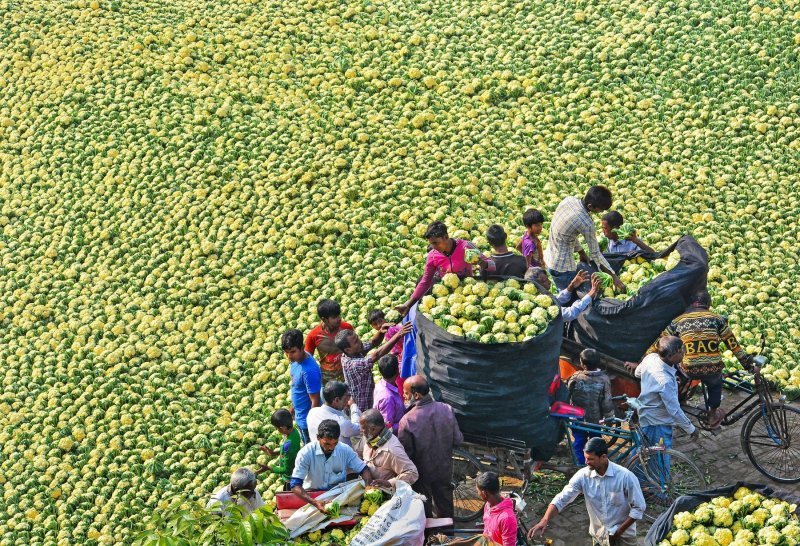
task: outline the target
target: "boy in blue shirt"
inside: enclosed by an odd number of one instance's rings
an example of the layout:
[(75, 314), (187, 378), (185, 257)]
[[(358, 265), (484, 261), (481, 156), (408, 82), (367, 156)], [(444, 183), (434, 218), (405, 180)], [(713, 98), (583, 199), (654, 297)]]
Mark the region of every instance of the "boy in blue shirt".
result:
[(655, 252), (652, 248), (642, 241), (634, 230), (627, 239), (621, 240), (615, 230), (623, 225), (624, 221), (623, 216), (617, 211), (610, 211), (603, 216), (601, 220), (602, 231), (608, 242), (606, 252), (610, 253), (629, 254), (641, 250), (648, 252)]
[(291, 397), (295, 418), (304, 444), (310, 443), (306, 419), (308, 414), (312, 407), (321, 407), (321, 392), (322, 373), (319, 365), (312, 355), (305, 351), (302, 332), (295, 329), (290, 329), (281, 336), (281, 345), (283, 350), (290, 362), (291, 388)]

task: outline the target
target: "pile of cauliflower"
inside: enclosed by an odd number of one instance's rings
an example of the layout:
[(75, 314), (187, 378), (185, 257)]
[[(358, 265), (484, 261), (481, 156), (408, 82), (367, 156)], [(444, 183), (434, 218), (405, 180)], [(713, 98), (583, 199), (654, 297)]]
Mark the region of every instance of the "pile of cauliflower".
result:
[(740, 487), (732, 497), (720, 496), (700, 505), (692, 512), (680, 512), (673, 517), (673, 526), (665, 540), (660, 542), (658, 546), (752, 546), (756, 545), (793, 546), (800, 545), (800, 522), (795, 512), (798, 506), (776, 499), (768, 498), (745, 487)]
[(357, 516), (360, 516), (358, 523), (355, 527), (347, 530), (340, 528), (335, 528), (328, 530), (318, 530), (304, 535), (296, 539), (292, 543), (293, 546), (347, 546), (366, 524), (371, 516), (374, 515), (378, 508), (388, 500), (389, 496), (377, 489), (372, 489), (365, 492), (362, 498)]
[(540, 293), (536, 285), (511, 279), (494, 282), (485, 282), (469, 277), (462, 280), (456, 274), (448, 273), (443, 277), (441, 282), (433, 286), (430, 294), (423, 297), (419, 305), (419, 311), (449, 333), (485, 344), (524, 341), (545, 332), (551, 320), (559, 316), (561, 310), (550, 295)]

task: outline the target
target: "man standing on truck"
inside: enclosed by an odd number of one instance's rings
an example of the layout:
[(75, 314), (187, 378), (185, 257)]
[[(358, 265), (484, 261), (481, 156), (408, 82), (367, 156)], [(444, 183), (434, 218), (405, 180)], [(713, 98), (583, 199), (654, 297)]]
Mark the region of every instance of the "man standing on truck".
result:
[(605, 186), (591, 186), (583, 198), (570, 196), (565, 198), (558, 206), (553, 216), (548, 237), (548, 246), (544, 253), (544, 258), (558, 290), (564, 290), (576, 274), (578, 268), (573, 254), (579, 253), (582, 262), (589, 263), (589, 258), (578, 241), (578, 237), (582, 235), (588, 247), (591, 258), (600, 269), (611, 275), (615, 286), (619, 292), (625, 292), (625, 287), (601, 252), (596, 236), (596, 227), (590, 213), (599, 213), (609, 209), (612, 204), (612, 194)]
[[(722, 345), (726, 345), (734, 354), (746, 370), (752, 367), (752, 359), (739, 344), (724, 318), (710, 310), (711, 299), (706, 289), (701, 289), (694, 294), (691, 304), (684, 313), (672, 321), (663, 332), (661, 336), (678, 336), (685, 345), (685, 353), (682, 364), (683, 370), (690, 379), (701, 380), (706, 387), (707, 395), (708, 425), (712, 428), (719, 427), (726, 414), (720, 407), (723, 381), (722, 372), (724, 365), (722, 359)], [(658, 339), (649, 350), (648, 354), (657, 352)]]

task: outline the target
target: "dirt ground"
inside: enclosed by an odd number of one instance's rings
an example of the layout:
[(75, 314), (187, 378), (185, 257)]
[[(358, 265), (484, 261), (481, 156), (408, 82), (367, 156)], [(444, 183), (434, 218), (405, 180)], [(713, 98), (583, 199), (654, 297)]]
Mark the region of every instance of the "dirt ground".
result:
[[(688, 436), (678, 431), (673, 441), (673, 448), (690, 455), (706, 475), (706, 480), (710, 489), (743, 480), (758, 483), (772, 483), (753, 467), (742, 450), (740, 442), (742, 420), (724, 429), (716, 436), (708, 432), (703, 431), (699, 440), (694, 443)], [(553, 540), (553, 546), (591, 546), (592, 542), (588, 535), (588, 516), (581, 496), (554, 519), (544, 537)], [(526, 497), (528, 505), (523, 519), (529, 527), (538, 522), (553, 495), (557, 493), (566, 482), (566, 478), (561, 474), (547, 472), (535, 475)], [(726, 391), (722, 407), (729, 407), (747, 395)], [(649, 523), (639, 522), (637, 529), (639, 544), (643, 545), (645, 536), (649, 528)], [(560, 445), (558, 458), (550, 462), (557, 464), (568, 462), (568, 456), (565, 447)], [(782, 489), (800, 491), (800, 486), (777, 485)]]

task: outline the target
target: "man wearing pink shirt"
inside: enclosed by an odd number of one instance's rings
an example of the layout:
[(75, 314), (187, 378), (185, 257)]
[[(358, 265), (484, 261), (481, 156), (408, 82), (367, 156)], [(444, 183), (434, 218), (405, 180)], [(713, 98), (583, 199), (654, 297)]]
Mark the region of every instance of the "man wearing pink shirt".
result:
[[(476, 249), (475, 245), (469, 241), (461, 239), (453, 239), (449, 237), (447, 227), (443, 222), (437, 221), (430, 223), (423, 237), (428, 240), (431, 249), (427, 255), (424, 273), (411, 296), (406, 302), (395, 308), (404, 317), (413, 304), (420, 299), (427, 292), (437, 279), (441, 279), (446, 273), (454, 273), (461, 278), (473, 275), (473, 264), (468, 261), (466, 255), (466, 249)], [(477, 257), (478, 262), (487, 273), (494, 272), (496, 268), (494, 262), (489, 258), (481, 253)]]
[(483, 520), (484, 527), (483, 536), (487, 537), (495, 543), (501, 546), (517, 546), (518, 525), (515, 513), (513, 500), (501, 497), (499, 476), (493, 472), (485, 472), (478, 475), (476, 485), (479, 495), (485, 502)]

